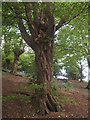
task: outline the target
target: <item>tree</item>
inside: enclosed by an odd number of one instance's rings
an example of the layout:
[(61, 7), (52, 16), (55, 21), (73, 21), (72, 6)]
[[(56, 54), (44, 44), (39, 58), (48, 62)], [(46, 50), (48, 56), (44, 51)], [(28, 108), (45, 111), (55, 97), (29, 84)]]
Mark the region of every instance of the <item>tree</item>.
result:
[(24, 53), (24, 47), (22, 48), (20, 44), (16, 46), (15, 45), (14, 54), (14, 61), (13, 70), (13, 74), (17, 74), (18, 63), (20, 55), (23, 53)]
[[(84, 67), (83, 69), (82, 61), (86, 60), (87, 58), (87, 54), (88, 48), (87, 43), (88, 45), (88, 20), (87, 16), (88, 18), (87, 12), (81, 15), (84, 17), (79, 16), (77, 21), (79, 22), (76, 24), (75, 25), (76, 20), (75, 19), (65, 26), (63, 26), (60, 30), (57, 35), (55, 51), (56, 51), (55, 53), (55, 57), (63, 63), (64, 67), (66, 66), (66, 71), (68, 71), (69, 77), (74, 77), (71, 75), (77, 76), (78, 79), (79, 77), (81, 82), (83, 77), (83, 73)], [(81, 20), (83, 23), (83, 25), (80, 24)], [(76, 66), (79, 65), (78, 67)], [(74, 74), (69, 74), (72, 73)], [(67, 67), (68, 65), (68, 69)], [(76, 80), (76, 77), (75, 78)]]
[[(55, 32), (61, 28), (63, 26), (67, 24), (72, 20), (76, 18), (82, 14), (87, 7), (88, 6), (84, 3), (40, 3), (39, 2), (35, 3), (27, 3), (23, 2), (25, 3), (3, 3), (3, 12), (6, 13), (7, 13), (8, 10), (8, 14), (4, 15), (3, 21), (4, 20), (7, 18), (7, 23), (3, 23), (7, 25), (8, 25), (15, 24), (13, 25), (18, 24), (18, 27), (21, 33), (22, 37), (30, 47), (34, 50), (35, 54), (35, 59), (37, 74), (37, 83), (38, 85), (43, 84), (43, 87), (41, 91), (35, 91), (35, 95), (33, 96), (32, 97), (32, 101), (37, 113), (44, 115), (48, 113), (50, 111), (54, 111), (54, 112), (58, 111), (58, 107), (56, 102), (53, 96), (52, 95), (51, 83), (53, 78), (53, 56), (54, 44)], [(10, 20), (10, 18), (14, 18), (11, 21)], [(60, 10), (60, 14), (58, 13)], [(10, 21), (9, 24), (8, 23), (9, 20)]]
[(8, 40), (8, 38), (6, 32), (7, 34), (8, 28), (7, 31), (5, 26), (3, 26), (3, 33), (5, 33), (3, 37), (4, 40), (2, 41), (4, 42), (3, 45), (3, 52), (5, 56), (4, 55), (6, 65), (5, 65), (7, 69), (10, 69), (10, 58), (11, 48), (11, 44), (10, 46), (11, 42), (12, 41)]
[(66, 77), (67, 75), (68, 79), (73, 80), (78, 80), (79, 78), (79, 72), (78, 67), (75, 66), (77, 65), (71, 65), (73, 64), (69, 65), (68, 63), (68, 66), (65, 66), (66, 72)]
[[(20, 35), (20, 33), (16, 34), (17, 33), (17, 29), (14, 27), (10, 28), (10, 27), (3, 26), (3, 33), (2, 31), (3, 35), (3, 45), (5, 57), (6, 65), (7, 69), (12, 69), (13, 74), (17, 74), (17, 70), (19, 57), (24, 51), (25, 46)], [(14, 60), (13, 61), (13, 68), (11, 68), (11, 62), (10, 57), (12, 53), (13, 57)]]

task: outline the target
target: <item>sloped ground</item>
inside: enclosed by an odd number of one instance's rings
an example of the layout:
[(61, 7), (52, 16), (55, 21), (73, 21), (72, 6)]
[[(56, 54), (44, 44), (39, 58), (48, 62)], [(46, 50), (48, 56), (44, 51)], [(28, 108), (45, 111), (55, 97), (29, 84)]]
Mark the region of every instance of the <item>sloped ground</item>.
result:
[[(2, 91), (3, 97), (2, 110), (2, 114), (3, 118), (25, 118), (36, 117), (40, 117), (42, 116), (38, 116), (34, 115), (34, 112), (31, 105), (29, 99), (30, 101), (29, 96), (22, 94), (17, 94), (18, 89), (23, 86), (27, 86), (28, 84), (28, 80), (24, 78), (19, 76), (15, 76), (8, 73), (3, 73), (2, 80)], [(88, 91), (84, 88), (88, 85), (85, 83), (81, 83), (77, 81), (71, 81), (71, 83), (73, 87), (69, 91), (64, 88), (60, 88), (60, 93), (61, 99), (60, 97), (60, 102), (62, 105), (63, 109), (62, 109), (58, 112), (54, 112), (42, 117), (49, 118), (87, 118), (88, 116)], [(28, 92), (30, 92), (29, 90)]]

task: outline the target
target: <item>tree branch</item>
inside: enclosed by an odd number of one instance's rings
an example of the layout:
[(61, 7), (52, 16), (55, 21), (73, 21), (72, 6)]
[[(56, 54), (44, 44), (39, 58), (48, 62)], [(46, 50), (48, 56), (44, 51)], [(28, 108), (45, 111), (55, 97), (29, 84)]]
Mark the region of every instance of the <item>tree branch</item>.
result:
[(28, 35), (28, 33), (27, 33), (22, 21), (19, 21), (18, 23), (19, 29), (21, 32), (22, 37), (29, 46), (35, 51), (36, 50), (36, 46), (32, 37), (33, 36)]
[(27, 33), (22, 21), (19, 20), (18, 22), (18, 26), (21, 33), (22, 37), (30, 47), (31, 45), (31, 39), (32, 41), (31, 36), (27, 35), (29, 34)]
[(63, 26), (69, 23), (74, 19), (76, 18), (85, 10), (86, 6), (85, 6), (83, 10), (79, 13), (71, 18), (67, 21), (68, 20), (63, 20), (63, 19), (60, 21), (56, 27), (56, 32), (58, 30)]
[(37, 22), (38, 25), (40, 21), (39, 22), (40, 19), (39, 18), (38, 7), (38, 3), (32, 2), (34, 12), (33, 10), (34, 20), (34, 21)]
[(28, 27), (34, 39), (35, 37), (36, 39), (37, 34), (37, 30), (36, 30), (34, 25), (33, 24), (31, 13), (31, 8), (29, 7), (31, 7), (29, 3), (24, 3), (26, 16), (27, 20)]
[(16, 17), (18, 21), (18, 26), (21, 33), (22, 37), (29, 46), (32, 47), (32, 43), (31, 45), (32, 41), (32, 37), (28, 34), (24, 25), (23, 26), (22, 16), (20, 10), (18, 6), (14, 6), (14, 9), (13, 10), (16, 15)]

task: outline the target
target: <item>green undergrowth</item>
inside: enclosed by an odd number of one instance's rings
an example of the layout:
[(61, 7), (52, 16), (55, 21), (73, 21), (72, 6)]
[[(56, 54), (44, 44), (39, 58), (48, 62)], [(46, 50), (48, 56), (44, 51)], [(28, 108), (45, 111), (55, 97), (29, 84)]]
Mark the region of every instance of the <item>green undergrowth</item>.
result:
[(51, 84), (52, 93), (51, 93), (54, 98), (54, 100), (55, 100), (59, 110), (63, 109), (62, 108), (62, 106), (60, 102), (59, 103), (60, 99), (60, 95), (61, 97), (60, 92), (60, 85), (55, 81), (57, 80), (53, 80)]
[(40, 91), (43, 87), (43, 84), (40, 84), (40, 85), (32, 83), (33, 84), (31, 84), (27, 86), (23, 86), (18, 89), (22, 91), (23, 91), (36, 90)]
[(51, 87), (53, 95), (57, 96), (58, 94), (59, 96), (59, 91), (60, 85), (58, 84), (57, 83), (54, 79), (51, 84)]
[(2, 71), (2, 74), (6, 74), (7, 73)]
[[(43, 89), (44, 85), (42, 84), (30, 83), (32, 84), (30, 84), (27, 86), (23, 86), (18, 89), (22, 91), (34, 90), (38, 90), (39, 91)], [(51, 86), (52, 92), (56, 92), (54, 93), (59, 92), (59, 87), (61, 86), (57, 84), (56, 81), (53, 81), (51, 84)]]
[(20, 100), (21, 102), (28, 103), (30, 102), (30, 97), (28, 96), (18, 96), (11, 95), (7, 96), (2, 96), (2, 102), (7, 102), (13, 100)]
[(88, 92), (88, 89), (84, 89), (85, 92)]
[(73, 85), (70, 84), (70, 82), (68, 82), (59, 86), (63, 87), (61, 88), (64, 88), (69, 91), (73, 88)]
[(53, 94), (55, 101), (56, 99), (56, 102), (60, 109), (64, 109), (61, 107), (64, 106), (66, 104), (75, 105), (76, 102), (75, 102), (74, 98), (71, 98), (65, 95), (64, 96), (61, 94), (60, 93), (60, 87), (62, 87), (69, 91), (70, 90), (74, 87), (69, 83), (71, 82), (68, 82), (62, 85), (60, 84), (56, 84), (58, 83), (54, 80), (51, 85), (52, 87), (52, 96)]
[(71, 98), (65, 95), (63, 96), (61, 96), (61, 100), (62, 104), (68, 104), (75, 105), (75, 103), (76, 103), (74, 98)]
[(6, 68), (2, 68), (3, 72), (6, 71), (4, 72), (9, 72), (10, 73), (12, 71)]

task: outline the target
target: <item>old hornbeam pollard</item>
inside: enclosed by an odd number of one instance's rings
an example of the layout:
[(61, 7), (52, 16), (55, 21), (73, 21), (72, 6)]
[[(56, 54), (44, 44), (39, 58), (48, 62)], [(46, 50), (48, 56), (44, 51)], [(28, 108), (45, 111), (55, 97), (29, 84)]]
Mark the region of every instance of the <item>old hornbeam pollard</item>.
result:
[[(33, 3), (26, 2), (28, 3), (25, 2), (21, 3), (3, 3), (3, 15), (5, 12), (4, 18), (3, 16), (3, 21), (6, 25), (12, 26), (13, 25), (18, 25), (18, 27), (21, 33), (22, 38), (23, 38), (28, 45), (32, 48), (35, 53), (35, 60), (37, 72), (37, 83), (38, 85), (42, 84), (43, 86), (41, 90), (36, 90), (34, 95), (32, 97), (32, 101), (34, 108), (35, 106), (36, 113), (43, 115), (53, 111), (53, 112), (57, 112), (59, 107), (58, 106), (56, 100), (52, 94), (52, 92), (51, 83), (53, 79), (53, 65), (52, 67), (53, 59), (54, 44), (55, 32), (58, 30), (63, 26), (67, 24), (74, 19), (81, 15), (83, 12), (87, 7), (85, 3), (47, 3), (31, 2)], [(5, 21), (7, 18), (7, 22), (5, 23)]]

